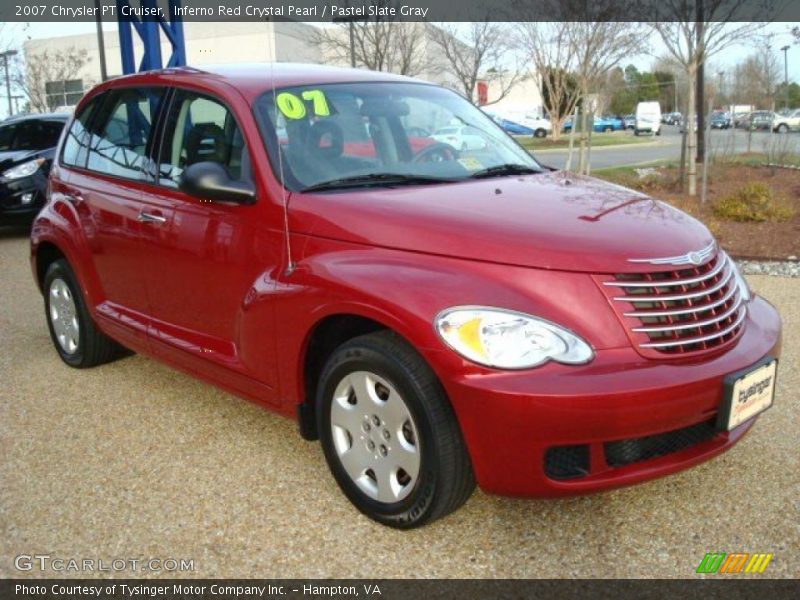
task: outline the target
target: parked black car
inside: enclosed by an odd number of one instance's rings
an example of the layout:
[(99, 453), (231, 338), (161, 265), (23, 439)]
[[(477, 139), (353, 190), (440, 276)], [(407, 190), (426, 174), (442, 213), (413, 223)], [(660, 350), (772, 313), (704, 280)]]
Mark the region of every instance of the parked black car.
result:
[(30, 223), (44, 204), (48, 175), (60, 135), (69, 118), (69, 114), (59, 113), (18, 116), (7, 119), (0, 124), (0, 225)]
[(710, 121), (710, 127), (713, 129), (727, 129), (731, 127), (732, 123), (732, 119), (730, 113), (722, 111), (716, 111), (711, 114)]

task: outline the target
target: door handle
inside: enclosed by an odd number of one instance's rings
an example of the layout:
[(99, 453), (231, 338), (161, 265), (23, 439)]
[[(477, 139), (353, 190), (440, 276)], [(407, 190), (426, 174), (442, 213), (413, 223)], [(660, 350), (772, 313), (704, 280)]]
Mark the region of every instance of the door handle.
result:
[(166, 222), (167, 218), (163, 216), (151, 213), (141, 211), (138, 216), (138, 221), (143, 223), (162, 224)]

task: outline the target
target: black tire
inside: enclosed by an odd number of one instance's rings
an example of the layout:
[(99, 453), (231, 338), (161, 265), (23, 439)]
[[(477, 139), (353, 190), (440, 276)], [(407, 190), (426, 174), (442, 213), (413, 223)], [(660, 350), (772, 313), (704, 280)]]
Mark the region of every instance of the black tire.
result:
[(640, 135), (640, 131), (638, 129), (634, 129), (634, 134), (635, 136), (639, 136)]
[(612, 131), (612, 128), (607, 126), (603, 128), (603, 132), (606, 133), (608, 133)]
[(789, 127), (784, 123), (782, 123), (778, 125), (777, 129), (777, 133), (786, 133), (789, 131)]
[[(422, 357), (406, 342), (392, 331), (380, 331), (352, 339), (338, 348), (328, 360), (321, 374), (316, 403), (317, 424), (322, 447), (331, 472), (345, 495), (365, 515), (385, 525), (402, 529), (414, 528), (444, 516), (463, 505), (474, 490), (475, 482), (468, 454), (454, 413), (440, 382)], [(357, 371), (367, 371), (380, 377), (396, 389), (412, 417), (419, 441), (419, 475), (407, 495), (396, 502), (381, 502), (367, 495), (347, 473), (335, 448), (331, 423), (331, 413), (336, 389), (346, 376)], [(358, 442), (351, 438), (352, 448)]]
[(546, 130), (542, 128), (538, 128), (540, 129), (536, 129), (534, 133), (534, 137), (539, 138), (545, 138), (546, 136)]
[[(111, 361), (123, 348), (100, 331), (96, 326), (88, 312), (84, 298), (73, 271), (65, 259), (59, 259), (50, 264), (44, 277), (42, 287), (45, 303), (45, 314), (52, 342), (61, 359), (68, 365), (75, 368), (90, 368)], [(51, 287), (56, 280), (63, 281), (68, 289), (74, 302), (74, 315), (77, 320), (78, 326), (77, 346), (72, 353), (63, 348), (57, 337), (51, 315)]]

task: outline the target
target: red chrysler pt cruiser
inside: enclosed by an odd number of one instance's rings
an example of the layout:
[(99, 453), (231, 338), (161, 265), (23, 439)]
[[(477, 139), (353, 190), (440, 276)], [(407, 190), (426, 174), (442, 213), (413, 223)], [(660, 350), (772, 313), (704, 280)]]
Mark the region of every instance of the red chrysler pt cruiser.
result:
[(711, 458), (734, 445), (772, 403), (782, 327), (774, 307), (751, 292), (734, 264), (700, 222), (661, 202), (625, 188), (543, 167), (483, 113), (457, 94), (410, 78), (355, 70), (283, 64), (240, 67), (165, 70), (120, 78), (97, 86), (80, 103), (54, 160), (46, 205), (32, 230), (31, 261), (55, 348), (65, 363), (79, 369), (108, 362), (122, 346), (148, 355), (298, 421), (301, 436), (319, 440), (334, 478), (358, 510), (387, 525), (411, 528), (445, 515), (464, 503), (477, 483), (488, 492), (520, 496), (558, 496), (594, 492), (663, 476)]

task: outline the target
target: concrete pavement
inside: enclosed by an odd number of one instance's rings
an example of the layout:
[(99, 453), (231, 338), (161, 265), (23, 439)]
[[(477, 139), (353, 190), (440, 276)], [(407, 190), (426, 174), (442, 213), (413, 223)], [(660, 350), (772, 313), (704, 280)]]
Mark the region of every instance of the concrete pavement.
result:
[[(664, 160), (679, 160), (681, 151), (681, 135), (676, 126), (664, 125), (661, 136), (653, 137), (653, 143), (633, 144), (593, 148), (591, 152), (592, 169), (597, 169), (640, 164)], [(737, 154), (750, 151), (755, 152), (764, 152), (771, 144), (794, 154), (800, 154), (800, 133), (780, 134), (772, 134), (761, 132), (753, 132), (751, 136), (746, 131), (729, 129), (730, 130), (712, 130), (709, 147), (711, 152), (717, 155), (730, 154)], [(567, 162), (568, 150), (548, 150), (532, 153), (543, 164), (562, 169)], [(577, 151), (573, 156), (573, 168), (577, 163)], [(633, 135), (629, 131), (618, 135)]]

